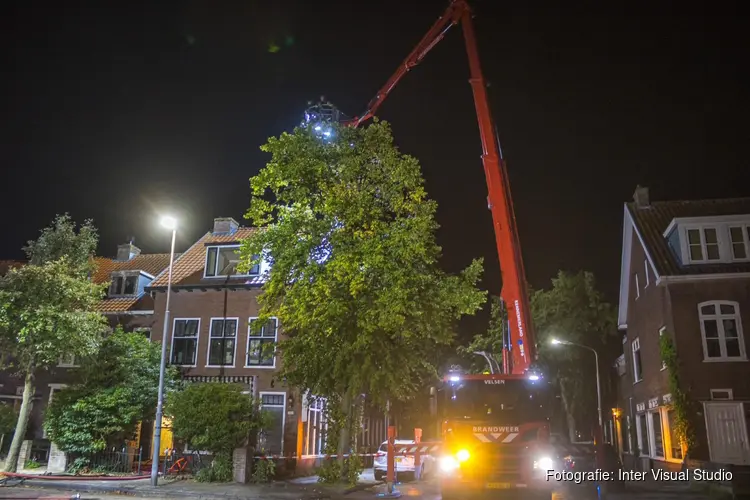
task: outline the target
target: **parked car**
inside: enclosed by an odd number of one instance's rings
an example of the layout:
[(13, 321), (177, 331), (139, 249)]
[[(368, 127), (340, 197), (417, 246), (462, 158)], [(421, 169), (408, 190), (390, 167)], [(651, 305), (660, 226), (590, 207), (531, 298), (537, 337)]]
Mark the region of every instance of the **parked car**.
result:
[[(387, 472), (387, 458), (388, 444), (386, 440), (380, 446), (374, 460), (374, 476), (377, 481), (385, 479)], [(415, 455), (397, 455), (394, 460), (394, 467), (397, 474), (405, 473), (413, 476), (415, 472)], [(430, 474), (434, 471), (435, 462), (435, 458), (429, 455), (421, 455), (421, 466), (420, 478)], [(415, 440), (395, 440), (395, 445), (416, 445)]]

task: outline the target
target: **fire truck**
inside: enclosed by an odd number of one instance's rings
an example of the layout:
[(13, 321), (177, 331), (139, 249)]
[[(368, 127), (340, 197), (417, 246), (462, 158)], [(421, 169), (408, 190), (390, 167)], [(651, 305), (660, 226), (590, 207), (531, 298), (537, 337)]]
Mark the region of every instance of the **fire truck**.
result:
[(388, 96), (405, 75), (421, 62), (433, 47), (445, 37), (452, 26), (461, 25), (470, 71), (469, 81), (472, 88), (483, 153), (482, 158), (488, 190), (488, 207), (491, 213), (502, 276), (501, 298), (508, 313), (508, 341), (502, 351), (502, 367), (492, 368), (493, 355), (486, 356), (493, 372), (488, 375), (472, 375), (452, 374), (447, 377), (442, 392), (445, 399), (441, 414), (442, 424), (443, 455), (440, 460), (442, 494), (444, 499), (468, 498), (474, 493), (492, 492), (495, 497), (505, 493), (516, 495), (522, 492), (524, 498), (540, 496), (550, 498), (552, 481), (546, 481), (546, 470), (555, 467), (553, 453), (549, 443), (548, 396), (549, 392), (547, 382), (531, 369), (535, 359), (535, 346), (525, 274), (506, 166), (502, 158), (487, 95), (487, 84), (482, 71), (473, 21), (473, 12), (466, 0), (451, 0), (444, 12), (381, 88), (362, 114), (345, 123), (355, 127), (372, 118)]

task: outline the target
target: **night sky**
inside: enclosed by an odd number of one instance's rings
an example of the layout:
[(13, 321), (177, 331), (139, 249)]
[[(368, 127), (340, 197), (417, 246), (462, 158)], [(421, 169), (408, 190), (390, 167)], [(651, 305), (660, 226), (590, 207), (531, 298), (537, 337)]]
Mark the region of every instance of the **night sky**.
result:
[[(324, 95), (349, 115), (358, 114), (448, 4), (444, 0), (403, 1), (239, 1), (211, 2), (160, 0), (156, 2), (17, 2), (0, 16), (3, 55), (2, 162), (0, 258), (21, 258), (20, 247), (58, 214), (67, 211), (78, 220), (93, 218), (101, 231), (100, 254), (111, 255), (131, 234), (144, 252), (168, 252), (169, 237), (155, 222), (159, 213), (172, 212), (184, 221), (177, 242), (182, 250), (210, 227), (214, 216), (232, 216), (240, 220), (249, 202), (248, 180), (268, 159), (258, 148), (266, 139), (298, 124), (307, 102)], [(544, 7), (542, 3), (477, 0), (475, 21), (495, 118), (509, 168), (528, 277), (533, 286), (545, 286), (559, 268), (594, 270), (610, 300), (615, 301), (618, 288), (623, 202), (630, 200), (637, 182), (650, 187), (652, 200), (750, 196), (747, 156), (749, 112), (746, 28), (740, 13), (723, 6), (721, 14), (702, 9), (693, 13), (631, 2), (627, 11), (614, 7)], [(487, 259), (485, 288), (499, 292), (499, 275), (481, 162), (481, 150), (460, 29), (455, 29), (395, 90), (379, 113), (392, 124), (399, 147), (421, 160), (429, 194), (438, 201), (445, 268), (455, 272), (480, 255)]]

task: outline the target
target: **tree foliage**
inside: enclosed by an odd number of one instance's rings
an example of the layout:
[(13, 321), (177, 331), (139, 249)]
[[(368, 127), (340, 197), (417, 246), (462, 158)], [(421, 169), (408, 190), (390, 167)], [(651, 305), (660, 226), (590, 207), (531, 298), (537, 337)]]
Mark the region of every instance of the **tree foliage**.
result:
[(184, 390), (172, 393), (168, 399), (167, 412), (172, 418), (172, 430), (175, 436), (185, 441), (192, 449), (209, 451), (224, 458), (231, 457), (233, 450), (242, 445), (252, 431), (259, 431), (267, 422), (267, 417), (263, 414), (259, 405), (248, 395), (243, 393), (243, 387), (237, 384), (215, 383), (188, 384)]
[(501, 297), (496, 296), (490, 296), (490, 318), (487, 331), (481, 334), (475, 335), (471, 343), (467, 346), (459, 346), (457, 352), (465, 358), (469, 362), (470, 370), (475, 373), (487, 372), (488, 368), (486, 360), (475, 355), (472, 353), (482, 351), (494, 355), (496, 360), (502, 364), (502, 352), (504, 344), (504, 337), (506, 330), (505, 326), (507, 323), (507, 312), (502, 305)]
[[(616, 311), (597, 288), (594, 274), (586, 272), (571, 273), (560, 271), (549, 289), (536, 290), (532, 293), (531, 304), (535, 327), (540, 363), (550, 375), (557, 377), (560, 383), (566, 413), (580, 425), (586, 426), (596, 420), (596, 412), (592, 412), (590, 408), (596, 408), (596, 383), (594, 359), (590, 351), (573, 346), (553, 346), (550, 341), (554, 338), (585, 345), (596, 349), (600, 356), (600, 363), (608, 359), (610, 351), (619, 349), (616, 322)], [(607, 366), (600, 365), (601, 377), (606, 377), (608, 373)]]
[(13, 407), (5, 403), (0, 403), (0, 436), (10, 433), (14, 428), (16, 424), (18, 415), (17, 414)]
[(263, 316), (277, 316), (289, 338), (280, 344), (284, 375), (290, 383), (322, 396), (339, 395), (345, 407), (359, 394), (366, 392), (370, 400), (383, 405), (387, 398), (404, 399), (411, 397), (425, 378), (436, 375), (432, 356), (436, 346), (451, 343), (454, 323), (462, 314), (472, 314), (481, 306), (485, 295), (475, 287), (482, 271), (481, 261), (475, 261), (459, 275), (449, 275), (438, 269), (440, 250), (435, 241), (435, 202), (427, 197), (418, 160), (396, 150), (389, 125), (381, 121), (364, 128), (334, 127), (333, 140), (323, 141), (308, 127), (270, 139), (262, 149), (273, 156), (267, 166), (251, 180), (252, 202), (246, 215), (260, 230), (242, 244), (243, 265), (248, 267), (262, 254), (272, 264), (260, 300)]
[(57, 363), (62, 355), (86, 356), (95, 352), (106, 326), (106, 319), (95, 310), (104, 292), (104, 285), (94, 285), (89, 279), (90, 263), (96, 249), (97, 233), (92, 224), (87, 221), (78, 231), (70, 218), (66, 215), (57, 217), (51, 226), (43, 231), (38, 239), (29, 243), (25, 249), (29, 259), (29, 264), (10, 270), (0, 281), (0, 351), (5, 353), (24, 380), (24, 393), (15, 434), (6, 464), (6, 471), (15, 471), (31, 408), (31, 399), (35, 390), (35, 376), (37, 371)]
[[(109, 445), (120, 444), (133, 435), (139, 422), (151, 416), (157, 401), (160, 361), (160, 346), (152, 343), (140, 333), (126, 333), (119, 328), (114, 333), (106, 337), (96, 354), (85, 360), (79, 369), (72, 370), (72, 381), (68, 387), (55, 392), (54, 398), (46, 411), (44, 425), (49, 439), (53, 441), (65, 452), (87, 455), (103, 450)], [(176, 386), (179, 375), (173, 367), (168, 367), (165, 382), (168, 391)]]

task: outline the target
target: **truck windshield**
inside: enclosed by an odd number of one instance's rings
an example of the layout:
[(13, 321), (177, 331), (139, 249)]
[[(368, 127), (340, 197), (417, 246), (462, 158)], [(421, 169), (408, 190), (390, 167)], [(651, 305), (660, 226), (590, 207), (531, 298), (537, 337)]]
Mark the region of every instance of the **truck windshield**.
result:
[(451, 419), (474, 420), (479, 420), (502, 424), (515, 425), (525, 422), (544, 420), (548, 417), (550, 409), (549, 391), (547, 384), (541, 383), (533, 384), (523, 380), (466, 380), (457, 382), (452, 382), (445, 388), (446, 396), (446, 417)]

